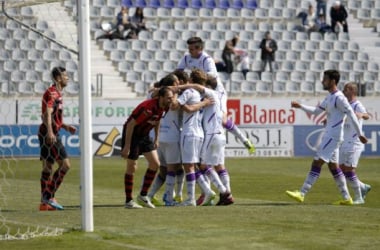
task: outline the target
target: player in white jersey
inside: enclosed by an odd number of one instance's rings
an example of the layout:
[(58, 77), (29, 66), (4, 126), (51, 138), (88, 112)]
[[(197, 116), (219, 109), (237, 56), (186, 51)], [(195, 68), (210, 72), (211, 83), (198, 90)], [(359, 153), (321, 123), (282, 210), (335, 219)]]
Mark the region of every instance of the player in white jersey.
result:
[(198, 107), (198, 111), (193, 111), (186, 108), (186, 105), (198, 105), (201, 107), (206, 106), (210, 104), (210, 100), (208, 98), (201, 102), (201, 97), (199, 92), (190, 88), (183, 91), (176, 101), (183, 111), (181, 138), (180, 143), (182, 162), (185, 169), (187, 189), (187, 199), (180, 205), (189, 206), (196, 206), (195, 195), (195, 185), (196, 181), (195, 168), (200, 161), (200, 150), (202, 146), (204, 138), (204, 135), (201, 122), (202, 115)]
[[(168, 184), (172, 185), (174, 190), (175, 181), (177, 180), (176, 199), (178, 202), (182, 202), (182, 197), (183, 181), (184, 175), (181, 162), (179, 142), (180, 140), (180, 123), (178, 110), (169, 110), (161, 120), (159, 132), (159, 143), (157, 151), (160, 161), (160, 170), (153, 183), (151, 188), (148, 193), (148, 196), (156, 207), (163, 204), (155, 197), (155, 195), (161, 187), (165, 181)], [(160, 87), (167, 86), (178, 86), (179, 80), (175, 74), (169, 74), (154, 85), (155, 88), (150, 91), (150, 95), (156, 95)], [(171, 203), (173, 203), (173, 191), (171, 194)], [(166, 204), (166, 200), (164, 197), (164, 201)]]
[(255, 147), (250, 141), (240, 130), (234, 123), (231, 119), (227, 119), (227, 93), (224, 88), (223, 84), (218, 76), (218, 74), (215, 63), (212, 57), (203, 51), (204, 43), (201, 38), (197, 37), (190, 37), (187, 41), (189, 51), (184, 56), (179, 62), (177, 68), (181, 70), (191, 70), (195, 68), (200, 69), (209, 74), (217, 78), (218, 84), (215, 90), (218, 92), (220, 100), (221, 100), (222, 110), (224, 114), (223, 124), (226, 129), (240, 139), (249, 152), (251, 154), (255, 152)]
[(367, 139), (363, 134), (356, 116), (353, 110), (342, 92), (338, 90), (337, 86), (340, 78), (339, 72), (335, 70), (325, 70), (322, 82), (323, 88), (329, 92), (328, 96), (324, 100), (319, 106), (315, 107), (304, 105), (292, 100), (291, 105), (294, 108), (300, 108), (310, 114), (319, 114), (323, 112), (327, 112), (327, 118), (325, 126), (325, 132), (316, 154), (312, 163), (311, 169), (303, 185), (299, 191), (286, 191), (286, 194), (299, 202), (303, 202), (305, 196), (320, 176), (321, 169), (324, 163), (327, 163), (329, 168), (340, 191), (343, 199), (333, 204), (344, 205), (352, 205), (353, 203), (347, 188), (345, 176), (344, 175), (338, 164), (339, 148), (343, 139), (343, 123), (346, 116), (352, 121), (353, 128), (358, 135), (359, 140), (363, 143), (367, 143)]
[[(347, 181), (354, 192), (354, 204), (364, 204), (364, 199), (367, 193), (370, 191), (371, 187), (370, 185), (362, 183), (357, 176), (356, 169), (358, 165), (359, 159), (361, 154), (364, 149), (364, 145), (360, 141), (357, 133), (351, 121), (346, 119), (344, 125), (344, 139), (342, 144), (339, 150), (339, 163), (340, 167), (345, 175)], [(348, 100), (358, 119), (360, 128), (362, 128), (363, 120), (369, 119), (369, 116), (365, 108), (362, 104), (357, 98), (358, 87), (355, 83), (351, 82), (344, 85), (343, 93)]]
[[(231, 194), (227, 188), (223, 183), (213, 167), (215, 166), (224, 165), (224, 153), (226, 142), (223, 125), (222, 126), (223, 114), (220, 101), (218, 97), (218, 93), (209, 86), (205, 87), (204, 85), (208, 82), (208, 78), (204, 71), (195, 68), (191, 73), (192, 82), (198, 82), (195, 84), (190, 84), (178, 87), (181, 88), (186, 88), (190, 87), (197, 90), (205, 97), (211, 98), (215, 102), (210, 105), (203, 108), (202, 113), (203, 114), (202, 121), (202, 125), (205, 137), (201, 152), (201, 163), (199, 167), (203, 174), (209, 177), (211, 181), (217, 188), (220, 193), (220, 199), (218, 203), (220, 205), (229, 205), (234, 202)], [(198, 183), (206, 194), (205, 197), (200, 205), (208, 205), (214, 197), (210, 197), (210, 188), (208, 185), (204, 188), (202, 188), (203, 183), (197, 178)], [(189, 108), (194, 108), (194, 106), (190, 106)]]

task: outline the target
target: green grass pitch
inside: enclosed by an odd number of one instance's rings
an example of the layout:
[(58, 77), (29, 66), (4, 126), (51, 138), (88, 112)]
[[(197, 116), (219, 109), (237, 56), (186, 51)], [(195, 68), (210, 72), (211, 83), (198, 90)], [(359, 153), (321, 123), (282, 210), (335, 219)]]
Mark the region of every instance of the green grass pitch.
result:
[[(125, 161), (120, 158), (94, 158), (94, 221), (95, 231), (91, 233), (81, 232), (80, 189), (80, 172), (79, 159), (72, 159), (72, 167), (56, 196), (65, 207), (65, 211), (38, 212), (39, 198), (39, 183), (41, 163), (36, 159), (1, 160), (0, 169), (0, 235), (9, 231), (14, 234), (19, 230), (23, 232), (29, 228), (50, 226), (65, 229), (64, 235), (53, 237), (38, 237), (26, 240), (0, 241), (0, 249), (92, 249), (164, 249), (304, 249), (379, 249), (380, 245), (380, 158), (363, 158), (358, 169), (359, 176), (362, 181), (371, 184), (372, 188), (364, 205), (356, 206), (334, 206), (329, 204), (341, 198), (326, 165), (322, 171), (321, 177), (306, 198), (303, 204), (295, 203), (285, 195), (285, 190), (295, 190), (301, 186), (310, 168), (311, 158), (261, 158), (227, 159), (226, 164), (231, 176), (231, 181), (235, 204), (231, 206), (221, 207), (159, 207), (152, 209), (128, 210), (123, 207), (124, 199), (123, 177), (125, 169)], [(141, 158), (135, 180), (134, 196), (140, 187), (142, 176), (146, 169), (146, 161)], [(157, 197), (162, 197), (162, 188)]]

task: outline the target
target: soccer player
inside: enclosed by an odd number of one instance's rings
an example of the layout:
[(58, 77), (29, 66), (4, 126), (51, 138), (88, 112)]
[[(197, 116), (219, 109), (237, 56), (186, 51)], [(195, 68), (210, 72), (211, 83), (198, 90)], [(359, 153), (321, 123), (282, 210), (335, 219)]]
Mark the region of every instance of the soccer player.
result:
[[(63, 99), (61, 93), (68, 83), (68, 76), (65, 68), (61, 67), (56, 67), (52, 69), (53, 85), (46, 90), (42, 98), (42, 123), (39, 128), (38, 136), (40, 145), (40, 158), (42, 162), (42, 169), (40, 182), (41, 186), (41, 201), (39, 209), (42, 211), (51, 210), (62, 210), (63, 206), (58, 203), (55, 198), (55, 194), (63, 181), (64, 177), (70, 168), (70, 161), (61, 140), (59, 136), (59, 132), (61, 128), (66, 130), (73, 134), (76, 132), (76, 127), (63, 123)], [(58, 167), (52, 176), (55, 160), (58, 164)]]
[[(163, 205), (155, 196), (155, 195), (166, 180), (167, 189), (170, 185), (172, 188), (172, 192), (165, 192), (164, 197), (165, 205), (169, 206), (174, 204), (173, 199), (173, 192), (176, 180), (177, 180), (177, 186), (175, 200), (177, 202), (182, 202), (182, 196), (184, 173), (181, 162), (180, 141), (181, 124), (180, 123), (179, 110), (175, 110), (169, 109), (165, 116), (162, 118), (159, 131), (159, 144), (157, 151), (160, 162), (160, 170), (153, 183), (151, 188), (148, 193), (148, 196), (154, 205)], [(173, 73), (171, 73), (163, 78), (158, 82), (157, 87), (170, 86), (178, 86), (179, 80), (177, 76)], [(155, 91), (153, 91), (151, 95), (155, 95)]]
[[(371, 190), (371, 186), (367, 184), (362, 183), (359, 179), (357, 175), (356, 170), (359, 160), (361, 154), (364, 149), (364, 145), (360, 141), (351, 120), (345, 120), (344, 127), (344, 139), (342, 144), (339, 150), (339, 164), (350, 186), (354, 192), (354, 197), (353, 204), (363, 204), (366, 202), (364, 200), (367, 193)], [(348, 100), (358, 119), (360, 128), (361, 130), (363, 121), (369, 119), (369, 116), (365, 108), (362, 104), (357, 98), (357, 94), (358, 90), (357, 84), (350, 82), (344, 85), (343, 93)]]
[[(223, 166), (224, 164), (224, 153), (226, 142), (223, 125), (222, 126), (223, 114), (220, 101), (218, 97), (218, 93), (209, 86), (204, 86), (209, 82), (206, 73), (198, 69), (194, 69), (191, 73), (192, 82), (196, 82), (196, 84), (190, 84), (181, 86), (178, 88), (193, 88), (200, 92), (203, 96), (215, 100), (212, 104), (203, 108), (202, 113), (202, 125), (205, 137), (202, 147), (201, 154), (201, 163), (199, 167), (203, 174), (206, 175), (217, 188), (220, 193), (220, 199), (217, 205), (229, 205), (234, 202), (231, 194), (227, 187), (223, 184), (214, 168), (212, 167)], [(206, 195), (204, 199), (199, 205), (209, 205), (210, 201), (214, 198)], [(201, 189), (206, 191), (206, 193), (210, 193), (209, 186)], [(189, 106), (188, 108), (194, 111), (198, 108), (195, 106)]]
[(188, 52), (184, 56), (179, 62), (177, 68), (181, 70), (187, 69), (191, 70), (195, 68), (200, 69), (204, 71), (208, 74), (210, 74), (217, 78), (218, 84), (216, 90), (218, 93), (221, 100), (222, 108), (224, 114), (223, 119), (223, 125), (228, 131), (232, 133), (241, 140), (241, 141), (248, 150), (250, 154), (255, 153), (255, 148), (248, 138), (244, 136), (238, 127), (234, 123), (231, 119), (227, 119), (227, 93), (224, 88), (223, 84), (219, 78), (214, 60), (207, 53), (203, 51), (204, 47), (204, 43), (202, 39), (198, 37), (192, 37), (187, 40), (188, 48)]
[[(196, 206), (195, 193), (196, 173), (195, 175), (196, 164), (200, 163), (200, 152), (204, 138), (203, 128), (201, 122), (202, 118), (200, 108), (211, 104), (211, 100), (207, 99), (201, 101), (201, 97), (199, 92), (190, 88), (186, 88), (177, 99), (177, 102), (174, 107), (183, 109), (182, 128), (180, 146), (181, 150), (182, 162), (184, 166), (186, 176), (187, 192), (187, 199), (179, 205), (184, 206)], [(215, 198), (215, 194), (209, 187), (206, 193), (209, 199)], [(190, 110), (186, 107), (190, 105), (198, 106), (198, 109), (194, 110)]]
[[(147, 192), (153, 180), (160, 165), (156, 149), (158, 141), (160, 121), (162, 117), (169, 109), (175, 98), (173, 91), (167, 87), (163, 87), (158, 92), (158, 98), (150, 99), (142, 102), (134, 109), (124, 125), (122, 135), (122, 147), (121, 156), (127, 160), (124, 181), (126, 198), (125, 207), (128, 208), (142, 208), (142, 206), (134, 202), (132, 194), (133, 188), (134, 173), (137, 167), (137, 160), (140, 154), (143, 154), (148, 162), (148, 168), (144, 176), (143, 183), (137, 201), (145, 207), (152, 208), (156, 207), (151, 202), (147, 194)], [(149, 136), (149, 131), (154, 128), (155, 130), (154, 143)]]
[(345, 177), (342, 171), (339, 167), (338, 162), (339, 147), (343, 139), (343, 126), (346, 115), (352, 122), (353, 130), (356, 132), (361, 143), (366, 143), (367, 139), (363, 134), (361, 130), (360, 125), (354, 112), (344, 95), (337, 87), (340, 77), (339, 71), (333, 70), (325, 70), (322, 82), (323, 88), (329, 92), (328, 96), (324, 100), (319, 106), (315, 107), (309, 106), (293, 101), (291, 103), (292, 108), (299, 108), (310, 114), (319, 114), (323, 112), (327, 112), (327, 118), (325, 126), (325, 131), (321, 142), (312, 163), (311, 169), (303, 185), (299, 191), (286, 191), (287, 195), (299, 202), (303, 202), (305, 196), (320, 176), (321, 169), (324, 163), (327, 163), (331, 173), (342, 195), (343, 199), (333, 204), (342, 205), (352, 205), (353, 202), (348, 190)]

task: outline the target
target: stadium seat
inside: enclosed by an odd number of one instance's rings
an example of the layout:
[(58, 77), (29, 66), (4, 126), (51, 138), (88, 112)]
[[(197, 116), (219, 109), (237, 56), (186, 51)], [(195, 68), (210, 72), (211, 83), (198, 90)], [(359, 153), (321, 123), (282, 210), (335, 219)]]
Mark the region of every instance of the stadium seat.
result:
[(16, 93), (16, 89), (14, 84), (7, 82), (1, 82), (1, 92), (3, 96), (8, 96), (17, 94)]
[(210, 9), (214, 9), (216, 8), (216, 4), (215, 0), (204, 0), (204, 6), (202, 7)]
[(301, 93), (301, 88), (300, 86), (302, 82), (298, 82), (288, 81), (285, 84), (285, 91), (291, 95), (300, 95)]
[(199, 10), (195, 8), (189, 7), (191, 8), (186, 8), (185, 11), (185, 16), (187, 20), (197, 20), (199, 17)]
[(66, 93), (71, 96), (75, 96), (79, 94), (79, 85), (78, 83), (70, 82), (69, 82), (67, 86), (66, 86), (64, 90), (65, 92)]
[(226, 9), (216, 8), (215, 7), (212, 11), (212, 17), (213, 15), (214, 19), (219, 20), (226, 20), (227, 14), (227, 13)]
[(167, 51), (162, 51), (163, 50), (159, 51), (156, 51), (155, 54), (155, 60), (160, 62), (164, 62), (168, 60), (169, 58)]
[(148, 62), (152, 60), (154, 60), (154, 53), (148, 50), (142, 50), (140, 51), (140, 55), (139, 59), (144, 62)]
[(131, 62), (123, 61), (119, 61), (117, 65), (117, 70), (120, 72), (125, 74), (126, 73), (132, 70), (133, 70), (133, 64)]
[(166, 31), (158, 30), (154, 30), (152, 36), (153, 40), (158, 41), (162, 41), (167, 39), (167, 33)]
[(120, 7), (121, 1), (119, 0), (107, 0), (107, 6), (114, 7), (112, 8), (116, 8)]
[(230, 4), (228, 0), (219, 0), (218, 8), (226, 10), (229, 8), (230, 8)]
[(179, 31), (173, 30), (169, 30), (167, 34), (167, 39), (172, 41), (176, 41), (180, 39), (181, 39), (181, 32)]
[(124, 51), (114, 50), (110, 52), (110, 59), (112, 62), (117, 63), (125, 60), (130, 61), (135, 60), (133, 59), (128, 59), (130, 58), (126, 57), (126, 53)]
[(144, 0), (136, 0), (135, 5), (135, 7), (139, 7), (143, 8), (147, 6), (146, 1)]
[(308, 50), (308, 47), (306, 43), (306, 51), (301, 51), (300, 54), (300, 58), (302, 61), (306, 61), (309, 62), (313, 60), (314, 60), (314, 54), (312, 50)]
[[(255, 0), (247, 0), (246, 3), (246, 4), (245, 8), (249, 9), (254, 10), (258, 8), (257, 1)], [(263, 2), (265, 2), (264, 0)]]
[(242, 0), (233, 0), (232, 2), (232, 6), (231, 6), (232, 8), (240, 10), (241, 9), (244, 7), (244, 1)]
[(133, 5), (132, 0), (122, 0), (121, 2), (121, 6), (123, 6), (132, 7)]
[(5, 61), (3, 66), (3, 70), (8, 72), (12, 72), (19, 69), (19, 65), (16, 61), (12, 60), (9, 60)]
[(259, 9), (255, 9), (254, 15), (255, 19), (260, 21), (264, 20), (267, 20), (268, 18), (268, 11), (267, 9), (257, 8)]
[(182, 22), (183, 22), (185, 14), (185, 10), (181, 8), (175, 7), (171, 9), (171, 14), (172, 18), (173, 18)]
[(23, 96), (32, 96), (34, 93), (33, 85), (31, 83), (24, 81), (22, 81), (17, 84), (18, 88), (18, 93)]
[[(244, 20), (249, 21), (253, 20), (254, 18), (254, 9), (244, 8), (242, 8), (240, 12), (241, 14), (241, 16)], [(245, 25), (247, 25), (249, 23), (255, 23), (253, 22), (246, 22)]]
[(16, 84), (24, 80), (25, 80), (25, 72), (19, 70), (15, 70), (11, 72), (10, 76), (10, 80)]
[(138, 39), (144, 42), (144, 47), (146, 47), (145, 43), (148, 41), (152, 40), (152, 33), (149, 31), (145, 30), (141, 30), (138, 34)]
[(309, 95), (314, 95), (315, 91), (314, 93), (314, 84), (315, 84), (314, 82), (304, 81), (300, 83), (300, 91), (302, 94)]
[(175, 49), (176, 43), (175, 41), (169, 40), (163, 40), (161, 43), (161, 50), (166, 51), (171, 51)]
[[(41, 82), (37, 82), (33, 84), (33, 90), (35, 94), (40, 95), (44, 94), (44, 93), (48, 87), (48, 84)], [(49, 82), (52, 80), (47, 81)], [(50, 71), (49, 74), (50, 76)]]
[[(201, 29), (205, 31), (209, 31), (210, 32), (217, 29), (217, 25), (213, 22), (202, 22), (202, 24)], [(197, 31), (196, 29), (195, 31)]]
[(151, 61), (149, 62), (148, 63), (148, 69), (149, 71), (157, 73), (158, 72), (162, 71), (162, 63), (157, 61)]
[(241, 91), (243, 95), (252, 95), (256, 94), (256, 81), (252, 81), (244, 80), (243, 82), (242, 80), (241, 87)]
[(163, 7), (161, 7), (157, 9), (157, 17), (162, 20), (167, 20), (168, 23), (171, 23), (171, 21), (169, 21), (171, 17), (171, 10), (167, 8)]
[(156, 74), (154, 72), (146, 71), (142, 73), (142, 81), (143, 81), (148, 84), (152, 84), (153, 83), (157, 80), (156, 78)]
[(191, 4), (190, 7), (194, 9), (199, 9), (203, 7), (202, 1), (200, 0), (191, 0)]
[[(150, 0), (148, 6), (148, 7), (153, 8), (159, 8), (161, 5), (160, 0)], [(145, 7), (144, 10), (146, 9)]]
[(203, 30), (199, 30), (196, 32), (196, 36), (202, 38), (202, 40), (208, 40), (210, 37), (210, 31)]
[(185, 9), (189, 7), (188, 0), (177, 0), (177, 7), (180, 8)]
[(27, 56), (26, 52), (20, 49), (16, 48), (17, 49), (12, 50), (11, 55), (12, 60), (16, 61), (20, 61), (26, 59), (27, 59)]
[(224, 21), (220, 21), (216, 23), (216, 29), (213, 30), (223, 31), (224, 32), (231, 31), (230, 22)]
[(272, 93), (272, 85), (270, 83), (262, 81), (257, 81), (256, 86), (256, 93), (260, 95), (271, 95)]

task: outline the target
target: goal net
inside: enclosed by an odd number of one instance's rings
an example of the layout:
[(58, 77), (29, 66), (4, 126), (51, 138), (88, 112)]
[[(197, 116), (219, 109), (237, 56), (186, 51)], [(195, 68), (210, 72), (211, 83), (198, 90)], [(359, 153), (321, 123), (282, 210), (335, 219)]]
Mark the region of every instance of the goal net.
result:
[[(41, 101), (43, 93), (52, 82), (51, 71), (54, 67), (60, 66), (66, 68), (70, 81), (64, 92), (64, 112), (68, 112), (78, 106), (78, 53), (77, 18), (73, 13), (77, 1), (69, 0), (5, 0), (1, 1), (0, 21), (0, 82), (1, 86), (0, 103), (0, 240), (25, 239), (42, 236), (53, 236), (62, 234), (68, 228), (80, 227), (80, 209), (79, 170), (70, 170), (55, 197), (65, 204), (65, 211), (40, 211), (41, 189), (40, 181), (42, 168), (42, 164), (39, 158), (40, 150), (38, 136), (38, 129), (41, 122)], [(61, 138), (69, 156), (78, 154), (79, 134), (61, 133)], [(63, 119), (68, 124), (79, 125), (78, 115)], [(56, 163), (53, 168), (53, 174), (57, 167)]]

